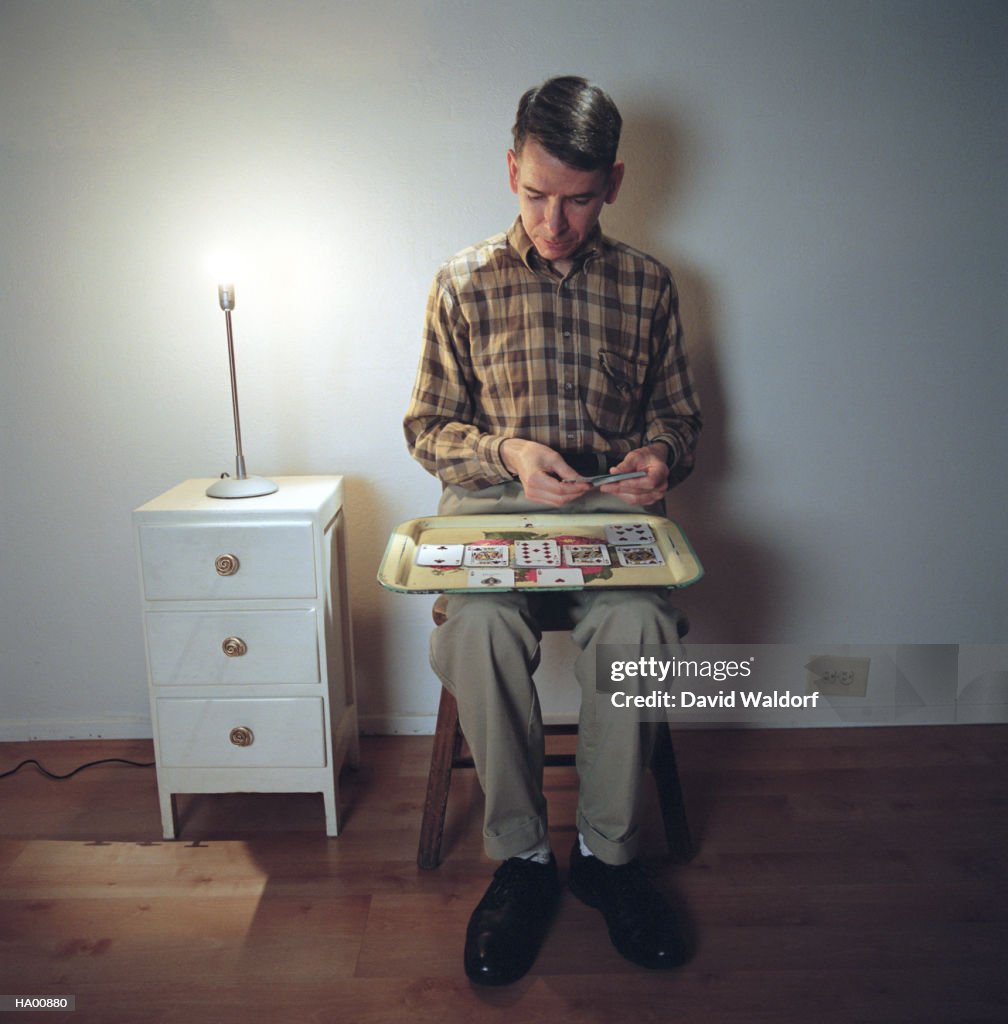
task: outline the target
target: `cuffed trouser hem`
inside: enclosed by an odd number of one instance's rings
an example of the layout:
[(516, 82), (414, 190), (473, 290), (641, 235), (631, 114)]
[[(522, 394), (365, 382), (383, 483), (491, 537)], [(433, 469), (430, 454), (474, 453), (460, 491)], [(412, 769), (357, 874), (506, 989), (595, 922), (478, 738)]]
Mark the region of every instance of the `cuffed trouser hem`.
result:
[(522, 825), (504, 834), (490, 834), (484, 831), (484, 850), (489, 858), (497, 860), (505, 860), (523, 853), (539, 845), (547, 836), (547, 825), (542, 819), (532, 819)]
[(590, 822), (578, 810), (577, 817), (578, 830), (589, 850), (604, 863), (614, 866), (626, 864), (632, 861), (638, 856), (640, 841), (639, 829), (635, 828), (629, 835), (618, 841), (611, 840), (593, 828)]

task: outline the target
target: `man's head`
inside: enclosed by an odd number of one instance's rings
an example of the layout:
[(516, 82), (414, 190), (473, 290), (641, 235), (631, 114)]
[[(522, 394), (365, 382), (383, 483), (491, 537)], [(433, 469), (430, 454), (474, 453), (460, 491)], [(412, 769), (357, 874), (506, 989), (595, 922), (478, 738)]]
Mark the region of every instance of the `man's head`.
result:
[(509, 181), (518, 198), (522, 224), (540, 256), (564, 269), (571, 257), (596, 226), (603, 204), (615, 202), (623, 177), (623, 164), (616, 159), (621, 123), (619, 112), (606, 93), (578, 77), (555, 78), (522, 96), (513, 130), (515, 148), (508, 152)]
[(622, 123), (618, 108), (605, 92), (580, 77), (565, 76), (551, 79), (525, 93), (520, 100), (513, 129), (514, 151), (520, 156), (527, 140), (534, 139), (551, 155), (571, 167), (583, 170), (609, 171), (615, 165)]

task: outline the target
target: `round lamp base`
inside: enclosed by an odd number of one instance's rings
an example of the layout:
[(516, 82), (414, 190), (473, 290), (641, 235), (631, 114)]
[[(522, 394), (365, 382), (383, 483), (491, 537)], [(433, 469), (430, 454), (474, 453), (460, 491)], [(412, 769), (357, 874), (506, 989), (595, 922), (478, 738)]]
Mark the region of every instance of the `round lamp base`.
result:
[(223, 477), (206, 489), (206, 495), (213, 498), (236, 499), (267, 495), (278, 491), (278, 485), (272, 481), (258, 476), (250, 476), (242, 478)]

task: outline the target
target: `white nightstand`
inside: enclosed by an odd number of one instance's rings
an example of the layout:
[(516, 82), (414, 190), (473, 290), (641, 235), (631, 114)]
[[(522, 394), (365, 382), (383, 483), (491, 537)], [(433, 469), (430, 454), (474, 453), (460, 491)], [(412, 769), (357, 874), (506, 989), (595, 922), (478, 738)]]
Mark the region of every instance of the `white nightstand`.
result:
[(231, 500), (206, 497), (211, 479), (189, 480), (133, 511), (133, 520), (142, 589), (149, 686), (161, 813), (165, 839), (176, 837), (175, 793), (318, 792), (323, 794), (327, 835), (339, 832), (338, 778), (343, 763), (358, 764), (359, 750), (350, 616), (346, 585), (342, 477), (330, 477), (277, 477), (278, 491), (268, 496)]

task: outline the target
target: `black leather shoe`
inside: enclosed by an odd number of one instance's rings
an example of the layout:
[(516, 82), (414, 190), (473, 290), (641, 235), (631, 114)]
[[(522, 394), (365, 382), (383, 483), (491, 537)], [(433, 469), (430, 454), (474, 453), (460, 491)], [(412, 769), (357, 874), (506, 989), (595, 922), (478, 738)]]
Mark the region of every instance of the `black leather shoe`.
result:
[(485, 985), (506, 985), (518, 980), (530, 969), (536, 958), (557, 905), (560, 891), (556, 862), (552, 855), (548, 864), (517, 858), (506, 859), (496, 871), (492, 882), (471, 916), (467, 931), (464, 953), (465, 973), (474, 983)]
[(688, 956), (685, 939), (674, 911), (652, 884), (637, 861), (618, 866), (607, 865), (596, 857), (583, 855), (576, 841), (571, 855), (569, 881), (571, 890), (582, 902), (601, 911), (606, 921), (612, 943), (619, 953), (634, 964), (653, 969), (669, 969), (683, 964)]

